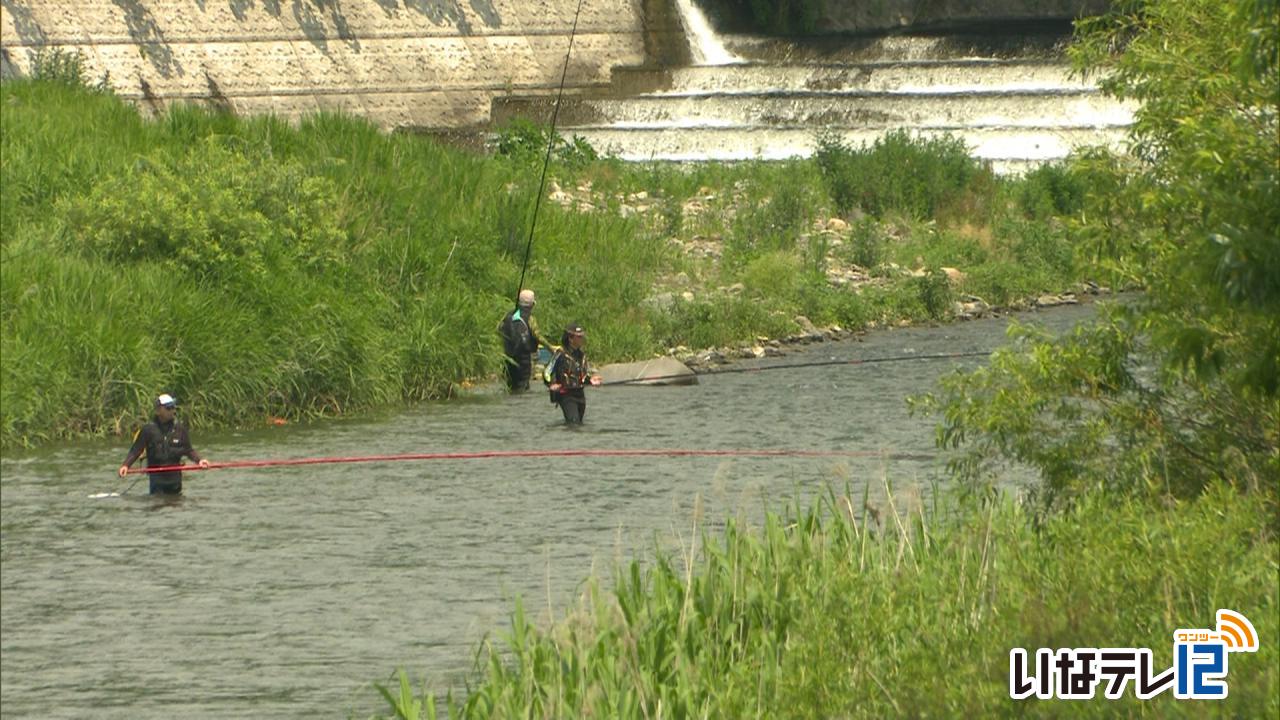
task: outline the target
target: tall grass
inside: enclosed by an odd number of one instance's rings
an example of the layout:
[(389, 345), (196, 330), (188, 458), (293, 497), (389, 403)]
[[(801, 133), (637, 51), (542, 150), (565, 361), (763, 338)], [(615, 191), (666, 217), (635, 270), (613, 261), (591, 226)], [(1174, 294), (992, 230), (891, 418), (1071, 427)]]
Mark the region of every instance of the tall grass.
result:
[[(513, 128), (507, 153), (483, 158), (409, 135), (387, 134), (359, 119), (321, 112), (292, 125), (273, 117), (244, 118), (180, 105), (150, 121), (109, 93), (83, 86), (73, 63), (54, 64), (51, 78), (1, 84), (0, 250), (3, 254), (0, 441), (6, 447), (78, 435), (128, 432), (160, 390), (179, 395), (192, 422), (206, 426), (255, 424), (267, 417), (308, 418), (450, 395), (462, 383), (493, 376), (503, 363), (493, 329), (517, 288), (527, 247), (532, 249), (524, 283), (539, 291), (539, 320), (548, 333), (572, 320), (587, 326), (596, 361), (632, 360), (679, 345), (702, 349), (798, 332), (797, 316), (853, 328), (905, 319), (945, 319), (957, 293), (978, 294), (996, 305), (1067, 285), (1082, 273), (1064, 224), (1053, 213), (1074, 211), (1075, 176), (1065, 169), (998, 184), (951, 143), (897, 137), (870, 149), (831, 148), (827, 160), (678, 166), (600, 160), (582, 143), (564, 143), (555, 153), (550, 175), (567, 188), (589, 187), (595, 209), (584, 213), (544, 201), (529, 245), (543, 134), (528, 124)], [(828, 256), (876, 264), (877, 284), (858, 292), (826, 282)], [(670, 305), (646, 303), (661, 279), (681, 272), (698, 279), (696, 296)], [(968, 278), (958, 285), (911, 279), (904, 271), (920, 264), (962, 267)], [(673, 251), (670, 240), (715, 240), (724, 250), (714, 264), (688, 259)], [(840, 248), (817, 227), (842, 214), (855, 223), (854, 241)], [(623, 200), (644, 191), (654, 208), (625, 217)], [(936, 188), (917, 177), (920, 167), (944, 181)], [(849, 207), (845, 197), (881, 198)], [(685, 212), (691, 198), (704, 208)]]
[[(619, 569), (609, 591), (593, 581), (576, 609), (549, 627), (537, 627), (517, 601), (506, 640), (485, 647), (466, 697), (447, 699), (449, 717), (991, 717), (1038, 716), (1109, 717), (1118, 715), (1274, 717), (1280, 709), (1280, 593), (1276, 584), (1280, 547), (1268, 528), (1266, 503), (1221, 486), (1197, 502), (1167, 508), (1098, 494), (1069, 514), (1050, 518), (1036, 530), (1016, 502), (1001, 501), (942, 514), (914, 501), (890, 502), (873, 514), (864, 500), (832, 495), (808, 508), (769, 514), (759, 528), (735, 519), (720, 534), (700, 533), (676, 555), (662, 553)], [(1012, 701), (1008, 695), (1009, 650), (1020, 647), (1151, 647), (1157, 671), (1172, 666), (1172, 633), (1180, 627), (1210, 627), (1218, 608), (1233, 608), (1251, 619), (1260, 635), (1259, 651), (1231, 657), (1228, 700), (1212, 703), (1174, 700), (1171, 691), (1149, 702), (1135, 700), (1131, 691), (1120, 701)], [(435, 710), (435, 698), (424, 692), (420, 707)]]
[[(0, 235), (3, 247), (3, 443), (32, 444), (64, 436), (128, 431), (160, 390), (176, 393), (196, 422), (208, 425), (251, 424), (272, 416), (300, 419), (450, 394), (460, 381), (492, 375), (502, 363), (494, 328), (516, 290), (535, 180), (524, 168), (447, 149), (411, 136), (387, 135), (361, 120), (322, 113), (293, 127), (273, 117), (244, 119), (191, 107), (178, 108), (147, 122), (119, 99), (64, 82), (7, 82), (0, 86), (5, 131)], [(654, 348), (652, 336), (635, 333), (636, 312), (665, 249), (616, 215), (567, 213), (543, 204), (527, 282), (540, 291), (546, 326), (578, 319), (593, 329), (593, 351), (604, 357), (636, 356)]]

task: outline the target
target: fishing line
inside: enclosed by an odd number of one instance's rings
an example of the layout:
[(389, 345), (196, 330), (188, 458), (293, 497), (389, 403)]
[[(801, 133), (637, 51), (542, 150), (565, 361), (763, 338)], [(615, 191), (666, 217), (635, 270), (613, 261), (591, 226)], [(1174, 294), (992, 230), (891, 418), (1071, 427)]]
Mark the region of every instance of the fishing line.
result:
[(927, 460), (935, 458), (933, 454), (911, 453), (888, 453), (877, 451), (849, 451), (774, 449), (706, 449), (653, 448), (649, 449), (585, 449), (442, 452), (353, 456), (320, 457), (212, 462), (204, 467), (197, 465), (174, 465), (145, 468), (130, 468), (129, 473), (214, 470), (214, 469), (412, 461), (441, 460), (468, 460), (500, 458), (591, 457), (797, 457), (820, 458), (879, 458), (895, 460)]
[(125, 493), (129, 492), (142, 478), (133, 478), (133, 482), (129, 483), (129, 487), (123, 489), (119, 492), (97, 492), (89, 497), (124, 497)]
[(696, 372), (692, 376), (687, 373), (681, 373), (602, 382), (599, 386), (630, 384), (659, 380), (696, 377), (725, 374), (760, 372), (772, 370), (842, 365), (852, 365), (922, 360), (952, 359), (970, 357), (984, 357), (990, 355), (990, 351), (969, 351), (965, 352), (929, 354), (852, 359), (836, 359), (823, 361), (796, 363), (786, 363), (770, 365), (745, 367), (734, 367)]
[(133, 478), (133, 482), (129, 483), (129, 487), (123, 489), (119, 492), (100, 492), (94, 493), (89, 497), (124, 497), (125, 493), (129, 492), (142, 478)]
[[(793, 449), (708, 449), (652, 448), (648, 449), (572, 449), (550, 450), (509, 450), (391, 454), (232, 461), (199, 465), (173, 465), (128, 469), (127, 474), (158, 472), (211, 470), (216, 469), (436, 460), (468, 460), (502, 458), (592, 457), (799, 457), (822, 458), (878, 458), (892, 460), (932, 460), (935, 455), (918, 453), (889, 453), (878, 451), (801, 450)], [(711, 375), (823, 366), (868, 364), (916, 360), (949, 359), (990, 355), (986, 350), (965, 352), (834, 360), (800, 363), (791, 363), (754, 367), (737, 367), (705, 372), (700, 375)], [(691, 377), (687, 374), (655, 376), (608, 382), (601, 385), (616, 385), (670, 378)], [(133, 482), (121, 494), (132, 488)]]
[(546, 152), (530, 225), (529, 237), (527, 242), (516, 297), (524, 288), (525, 276), (530, 256), (536, 222), (543, 194), (548, 167), (556, 136), (555, 130), (562, 98), (567, 76), (567, 71), (573, 46), (580, 13), (584, 0), (579, 0), (570, 34), (568, 48), (566, 52), (561, 79), (555, 103), (553, 108)]

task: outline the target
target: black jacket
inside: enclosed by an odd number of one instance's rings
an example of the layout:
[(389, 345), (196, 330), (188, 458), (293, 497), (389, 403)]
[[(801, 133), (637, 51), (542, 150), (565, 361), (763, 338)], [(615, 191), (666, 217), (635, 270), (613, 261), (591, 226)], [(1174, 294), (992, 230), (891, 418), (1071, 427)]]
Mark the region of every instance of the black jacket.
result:
[(498, 330), (503, 339), (504, 353), (510, 358), (522, 364), (530, 363), (532, 354), (537, 352), (539, 345), (547, 345), (538, 334), (531, 318), (526, 316), (521, 308), (517, 307), (506, 315), (499, 325)]
[(191, 444), (186, 426), (175, 419), (163, 424), (158, 419), (154, 418), (142, 427), (135, 439), (124, 462), (125, 465), (131, 465), (145, 450), (147, 467), (169, 466), (179, 464), (184, 456), (198, 463), (201, 459)]
[[(589, 383), (590, 369), (584, 352), (580, 349), (574, 350), (566, 344), (565, 348), (557, 352), (547, 367), (545, 378), (549, 384), (558, 383), (561, 387), (559, 397), (572, 397), (581, 401), (585, 399), (584, 387)], [(552, 392), (552, 402), (558, 402), (557, 393)]]

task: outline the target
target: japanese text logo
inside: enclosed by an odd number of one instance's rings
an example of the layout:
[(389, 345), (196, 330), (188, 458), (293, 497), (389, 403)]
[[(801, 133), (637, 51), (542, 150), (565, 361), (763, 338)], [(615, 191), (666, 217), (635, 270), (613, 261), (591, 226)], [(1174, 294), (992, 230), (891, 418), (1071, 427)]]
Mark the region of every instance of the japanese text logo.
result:
[(1225, 609), (1218, 609), (1216, 629), (1178, 629), (1173, 634), (1173, 666), (1157, 674), (1152, 665), (1152, 654), (1149, 648), (1041, 648), (1035, 651), (1034, 667), (1030, 667), (1027, 649), (1015, 648), (1010, 651), (1009, 695), (1016, 700), (1025, 698), (1082, 700), (1094, 698), (1099, 685), (1106, 681), (1102, 694), (1108, 699), (1119, 699), (1126, 691), (1126, 686), (1132, 681), (1134, 695), (1139, 699), (1150, 699), (1173, 687), (1177, 699), (1222, 699), (1228, 696), (1227, 674), (1229, 654), (1258, 651), (1258, 636), (1251, 622), (1241, 614)]

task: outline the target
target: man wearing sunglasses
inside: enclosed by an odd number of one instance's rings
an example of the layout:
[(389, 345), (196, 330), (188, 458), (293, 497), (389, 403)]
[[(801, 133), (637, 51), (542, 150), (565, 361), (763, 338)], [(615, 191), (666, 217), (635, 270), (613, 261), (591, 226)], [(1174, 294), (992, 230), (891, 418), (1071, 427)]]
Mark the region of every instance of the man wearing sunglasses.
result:
[[(135, 434), (134, 442), (118, 472), (119, 477), (124, 477), (132, 464), (145, 452), (147, 468), (180, 465), (184, 456), (192, 459), (201, 467), (209, 467), (209, 461), (200, 457), (191, 444), (186, 426), (176, 419), (176, 399), (165, 392), (156, 399), (154, 417)], [(182, 471), (149, 473), (150, 494), (177, 495), (182, 493)]]

